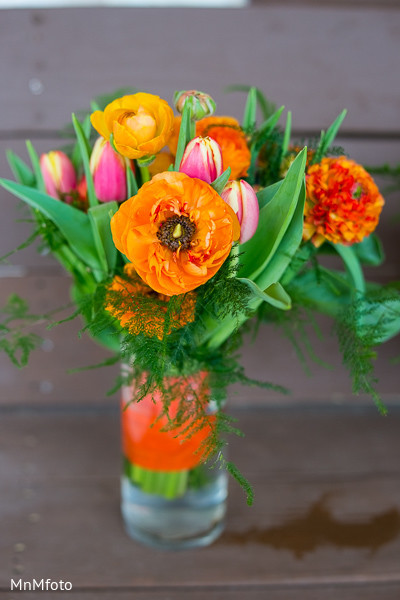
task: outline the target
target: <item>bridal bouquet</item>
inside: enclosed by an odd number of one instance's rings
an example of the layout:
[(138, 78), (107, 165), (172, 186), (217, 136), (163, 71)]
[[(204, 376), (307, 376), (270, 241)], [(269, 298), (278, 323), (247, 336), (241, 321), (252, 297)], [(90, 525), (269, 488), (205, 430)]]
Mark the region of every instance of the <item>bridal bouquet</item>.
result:
[[(364, 281), (363, 265), (379, 265), (383, 259), (381, 244), (374, 232), (385, 201), (368, 172), (333, 144), (346, 111), (306, 147), (291, 139), (291, 113), (282, 127), (279, 123), (284, 109), (275, 110), (257, 88), (249, 88), (242, 123), (232, 117), (215, 114), (215, 103), (209, 95), (194, 90), (175, 93), (175, 109), (156, 95), (140, 92), (93, 102), (92, 113), (80, 119), (72, 115), (76, 142), (63, 150), (52, 150), (39, 157), (28, 141), (31, 167), (10, 151), (8, 158), (17, 182), (1, 179), (2, 186), (30, 206), (35, 230), (28, 242), (38, 237), (71, 276), (71, 295), (75, 308), (71, 317), (82, 316), (85, 330), (114, 353), (104, 364), (120, 361), (123, 366), (119, 384), (123, 389), (123, 445), (126, 480), (144, 493), (173, 501), (208, 481), (200, 466), (210, 459), (225, 467), (245, 487), (250, 504), (253, 490), (236, 466), (224, 458), (225, 433), (240, 431), (223, 409), (228, 384), (236, 383), (280, 388), (272, 383), (248, 379), (237, 357), (243, 334), (264, 321), (281, 325), (285, 330), (317, 312), (333, 317), (344, 359), (353, 378), (354, 392), (370, 393), (383, 413), (384, 408), (375, 389), (372, 363), (377, 346), (400, 331), (400, 297), (397, 288)], [(23, 365), (38, 339), (19, 326), (32, 318), (22, 300), (12, 296), (6, 309), (1, 345), (16, 364)], [(325, 255), (338, 255), (337, 269), (324, 266)]]

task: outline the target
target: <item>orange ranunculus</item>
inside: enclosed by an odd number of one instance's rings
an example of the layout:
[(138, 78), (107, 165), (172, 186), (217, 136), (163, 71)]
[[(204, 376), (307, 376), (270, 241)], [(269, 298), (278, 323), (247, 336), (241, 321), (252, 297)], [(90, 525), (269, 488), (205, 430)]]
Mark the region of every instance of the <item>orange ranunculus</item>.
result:
[(98, 133), (108, 140), (111, 134), (113, 135), (113, 143), (118, 152), (124, 156), (133, 159), (153, 156), (165, 146), (172, 132), (174, 115), (172, 110), (166, 101), (154, 95), (140, 92), (117, 99), (107, 105), (104, 111), (95, 111), (91, 116), (91, 123)]
[(232, 241), (238, 239), (241, 230), (236, 216), (230, 207), (211, 186), (202, 181), (177, 172), (165, 172), (155, 176), (152, 180), (144, 184), (136, 195), (122, 204), (111, 220), (111, 228), (115, 245), (132, 263), (138, 274), (153, 290), (168, 296), (181, 294), (194, 289), (208, 281), (219, 269), (230, 253)]
[(221, 147), (223, 162), (223, 168), (225, 169), (229, 166), (231, 169), (231, 179), (238, 179), (246, 176), (251, 160), (251, 155), (246, 141), (246, 137), (237, 120), (231, 117), (220, 117), (212, 116), (200, 120), (196, 124), (196, 135), (203, 137), (207, 136), (213, 138)]
[(167, 171), (170, 165), (174, 163), (174, 157), (171, 153), (166, 151), (161, 151), (163, 152), (158, 153), (154, 161), (148, 166), (149, 172), (151, 177), (159, 173)]
[[(223, 169), (231, 166), (231, 179), (238, 179), (247, 175), (247, 171), (251, 161), (251, 155), (247, 144), (245, 135), (237, 120), (231, 117), (220, 117), (212, 116), (199, 120), (196, 124), (196, 136), (205, 137), (209, 137), (215, 140), (221, 148), (223, 163)], [(174, 155), (176, 154), (181, 121), (181, 117), (175, 117), (173, 127), (173, 131), (168, 144), (171, 151)]]
[(315, 246), (319, 246), (325, 240), (346, 245), (357, 243), (374, 231), (378, 223), (384, 200), (372, 178), (362, 166), (344, 156), (331, 158), (326, 158), (308, 168), (306, 179), (306, 199), (303, 238), (307, 240), (311, 239)]
[(155, 293), (153, 289), (146, 285), (137, 274), (132, 264), (128, 263), (124, 268), (125, 277), (115, 276), (108, 292), (106, 310), (118, 319), (122, 327), (127, 329), (133, 335), (143, 334), (149, 337), (155, 336), (161, 340), (167, 334), (186, 325), (194, 320), (195, 314), (196, 296), (194, 292), (183, 295), (180, 305), (168, 317), (169, 322), (166, 328), (166, 315), (170, 296)]

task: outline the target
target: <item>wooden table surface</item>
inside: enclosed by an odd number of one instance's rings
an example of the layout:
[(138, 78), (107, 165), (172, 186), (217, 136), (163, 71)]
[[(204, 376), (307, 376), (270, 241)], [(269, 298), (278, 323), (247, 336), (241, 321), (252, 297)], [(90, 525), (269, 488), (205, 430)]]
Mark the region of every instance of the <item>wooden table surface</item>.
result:
[[(217, 543), (206, 549), (169, 553), (142, 547), (125, 536), (119, 512), (119, 426), (115, 399), (105, 396), (118, 370), (112, 368), (88, 374), (67, 375), (68, 368), (102, 361), (108, 354), (88, 339), (77, 340), (78, 323), (70, 323), (48, 331), (44, 325), (37, 330), (46, 340), (24, 371), (16, 371), (4, 358), (0, 360), (0, 600), (15, 600), (19, 594), (10, 591), (10, 578), (66, 580), (72, 583), (71, 597), (80, 600), (262, 600), (400, 600), (400, 402), (398, 366), (390, 360), (400, 353), (397, 339), (384, 346), (377, 363), (378, 389), (390, 409), (387, 418), (380, 417), (368, 398), (354, 398), (328, 320), (321, 320), (324, 339), (312, 338), (316, 353), (333, 368), (327, 370), (308, 361), (313, 377), (306, 375), (288, 341), (276, 329), (264, 328), (255, 345), (246, 342), (242, 358), (248, 374), (288, 386), (291, 396), (265, 395), (256, 390), (233, 389), (230, 404), (247, 438), (231, 440), (230, 455), (254, 485), (256, 498), (253, 508), (247, 508), (243, 492), (232, 482), (226, 531)], [(69, 120), (71, 111), (87, 107), (93, 96), (131, 84), (171, 100), (173, 90), (194, 87), (208, 91), (216, 98), (220, 114), (242, 115), (244, 96), (223, 94), (224, 85), (247, 82), (263, 88), (271, 100), (293, 111), (295, 137), (308, 137), (327, 127), (345, 106), (349, 110), (338, 143), (362, 164), (400, 163), (399, 74), (400, 38), (400, 4), (396, 0), (309, 1), (273, 3), (261, 0), (248, 9), (73, 9), (0, 11), (0, 108), (0, 175), (10, 177), (4, 150), (9, 147), (27, 159), (24, 141), (28, 136), (40, 153), (63, 145), (58, 129)], [(10, 258), (10, 263), (0, 265), (1, 304), (13, 290), (29, 300), (32, 310), (44, 312), (66, 303), (69, 282), (53, 259), (29, 248)], [(398, 240), (400, 204), (398, 192), (387, 197), (379, 231), (386, 247), (387, 261), (379, 271), (369, 270), (369, 277), (381, 281), (400, 279)], [(31, 230), (27, 224), (15, 222), (20, 216), (15, 199), (0, 189), (2, 210), (0, 256), (24, 240)], [(28, 599), (59, 598), (59, 593), (29, 592)]]

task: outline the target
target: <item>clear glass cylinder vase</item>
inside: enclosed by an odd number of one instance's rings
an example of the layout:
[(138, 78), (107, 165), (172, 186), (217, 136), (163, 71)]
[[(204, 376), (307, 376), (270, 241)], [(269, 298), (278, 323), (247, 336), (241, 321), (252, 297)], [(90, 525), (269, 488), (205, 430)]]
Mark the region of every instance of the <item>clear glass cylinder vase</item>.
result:
[[(174, 550), (208, 545), (218, 537), (224, 528), (227, 494), (227, 475), (225, 470), (203, 462), (202, 443), (207, 435), (204, 427), (196, 430), (196, 421), (192, 422), (193, 430), (189, 436), (185, 426), (186, 435), (174, 428), (168, 428), (169, 421), (182, 406), (182, 398), (177, 398), (169, 402), (168, 415), (163, 414), (163, 394), (153, 391), (138, 400), (133, 386), (123, 388), (121, 405), (123, 464), (123, 472), (121, 482), (121, 509), (126, 531), (134, 539), (147, 545)], [(197, 373), (191, 377), (190, 386), (191, 394), (204, 394), (205, 373)], [(179, 376), (167, 379), (174, 394), (187, 393), (188, 385), (180, 387)], [(192, 398), (188, 397), (184, 401), (191, 402)]]

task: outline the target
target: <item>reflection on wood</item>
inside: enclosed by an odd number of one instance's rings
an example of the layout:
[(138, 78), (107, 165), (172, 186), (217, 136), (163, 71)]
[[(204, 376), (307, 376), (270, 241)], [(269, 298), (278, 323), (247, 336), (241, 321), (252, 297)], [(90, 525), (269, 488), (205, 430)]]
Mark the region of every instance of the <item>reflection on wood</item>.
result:
[(400, 533), (400, 511), (396, 508), (392, 508), (372, 516), (365, 522), (345, 522), (338, 519), (331, 513), (327, 504), (329, 494), (324, 494), (320, 499), (311, 505), (304, 515), (288, 519), (281, 524), (267, 529), (252, 528), (244, 532), (226, 532), (218, 543), (243, 545), (249, 543), (261, 544), (270, 546), (277, 550), (290, 550), (296, 558), (300, 559), (308, 552), (313, 552), (321, 546), (330, 544), (339, 548), (347, 548), (368, 549), (372, 552), (376, 552), (380, 547), (396, 539)]

